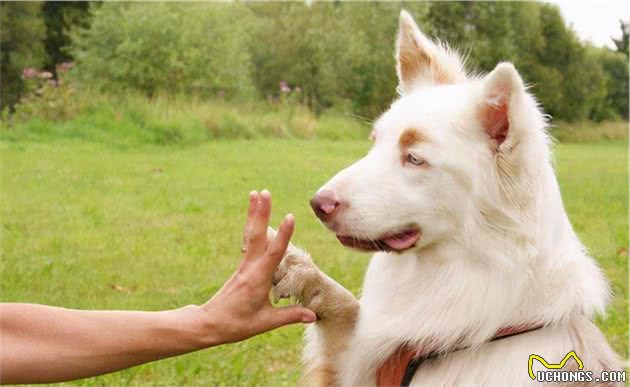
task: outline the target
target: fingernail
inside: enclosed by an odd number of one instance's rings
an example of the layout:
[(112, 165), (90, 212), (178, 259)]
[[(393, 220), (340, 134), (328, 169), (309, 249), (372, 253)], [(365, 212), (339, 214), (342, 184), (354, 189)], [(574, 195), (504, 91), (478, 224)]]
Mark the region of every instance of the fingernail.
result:
[(267, 189), (263, 189), (261, 192), (261, 194), (266, 195), (270, 195), (270, 193)]
[(249, 198), (251, 199), (255, 199), (254, 198), (257, 193), (255, 190), (252, 190), (249, 194)]
[(290, 213), (285, 216), (285, 222), (289, 222), (294, 220), (294, 215)]
[(314, 313), (312, 312), (308, 313), (304, 313), (302, 317), (302, 322), (305, 323), (312, 323), (316, 321), (316, 317)]

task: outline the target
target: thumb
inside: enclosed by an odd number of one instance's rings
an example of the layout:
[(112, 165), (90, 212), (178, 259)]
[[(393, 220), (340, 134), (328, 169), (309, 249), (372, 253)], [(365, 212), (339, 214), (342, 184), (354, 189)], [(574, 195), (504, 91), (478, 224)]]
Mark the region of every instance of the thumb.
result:
[(314, 312), (302, 306), (296, 305), (281, 307), (274, 307), (270, 308), (270, 316), (268, 320), (271, 329), (275, 329), (289, 324), (298, 323), (311, 323), (316, 321), (316, 316)]

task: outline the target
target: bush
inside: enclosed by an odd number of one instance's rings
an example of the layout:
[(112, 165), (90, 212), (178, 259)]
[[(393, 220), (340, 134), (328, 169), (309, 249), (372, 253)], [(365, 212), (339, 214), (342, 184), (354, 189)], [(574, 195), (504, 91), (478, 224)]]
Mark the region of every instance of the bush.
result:
[[(254, 79), (257, 89), (265, 96), (278, 96), (278, 83), (284, 81), (291, 87), (299, 87), (303, 90), (305, 103), (317, 114), (332, 107), (343, 107), (362, 115), (373, 117), (381, 113), (396, 95), (396, 74), (393, 53), (400, 3), (336, 3), (316, 2), (310, 6), (300, 3), (251, 4), (251, 9), (258, 21), (251, 47), (254, 66)], [(426, 4), (409, 4), (405, 6), (420, 15)]]
[(67, 80), (66, 73), (74, 65), (71, 63), (63, 63), (57, 66), (57, 71), (58, 79), (53, 79), (53, 74), (47, 71), (39, 71), (33, 68), (25, 68), (22, 73), (24, 88), (23, 95), (14, 108), (12, 120), (26, 120), (32, 117), (36, 117), (43, 120), (58, 121), (69, 119), (74, 113), (80, 110), (84, 101), (80, 98), (75, 97), (76, 89), (72, 82)]
[(151, 3), (105, 3), (94, 9), (91, 28), (77, 30), (73, 35), (73, 46), (71, 52), (77, 63), (78, 77), (84, 83), (97, 86), (101, 89), (119, 93), (123, 90), (139, 91), (148, 96), (163, 93), (183, 93), (212, 97), (219, 95), (232, 96), (248, 96), (253, 92), (250, 71), (250, 59), (246, 26), (253, 24), (247, 8), (238, 4), (201, 4)]

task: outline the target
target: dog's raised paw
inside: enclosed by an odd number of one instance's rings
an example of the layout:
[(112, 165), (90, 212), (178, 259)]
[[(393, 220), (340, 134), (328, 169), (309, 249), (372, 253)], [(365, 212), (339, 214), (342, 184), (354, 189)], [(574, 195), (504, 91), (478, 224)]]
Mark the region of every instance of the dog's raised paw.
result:
[(316, 281), (318, 274), (318, 270), (315, 266), (307, 253), (298, 249), (290, 251), (288, 249), (281, 262), (273, 276), (273, 291), (275, 299), (295, 297), (299, 302), (304, 303), (309, 301), (310, 288), (316, 285)]
[[(272, 280), (273, 286), (272, 290), (275, 303), (281, 298), (294, 298), (303, 305), (308, 308), (313, 304), (318, 294), (319, 283), (321, 278), (319, 269), (315, 265), (307, 252), (290, 243), (282, 260), (275, 272)], [(274, 238), (276, 232), (272, 229), (268, 229), (268, 239)]]

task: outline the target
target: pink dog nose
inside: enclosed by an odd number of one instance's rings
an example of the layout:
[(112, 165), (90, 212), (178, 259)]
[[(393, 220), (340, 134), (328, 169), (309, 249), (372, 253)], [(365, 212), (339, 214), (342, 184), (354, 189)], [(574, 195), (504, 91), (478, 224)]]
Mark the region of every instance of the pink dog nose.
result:
[(323, 219), (334, 212), (339, 206), (339, 202), (337, 200), (335, 195), (332, 191), (324, 190), (316, 194), (310, 202), (310, 204), (315, 213), (318, 218)]

